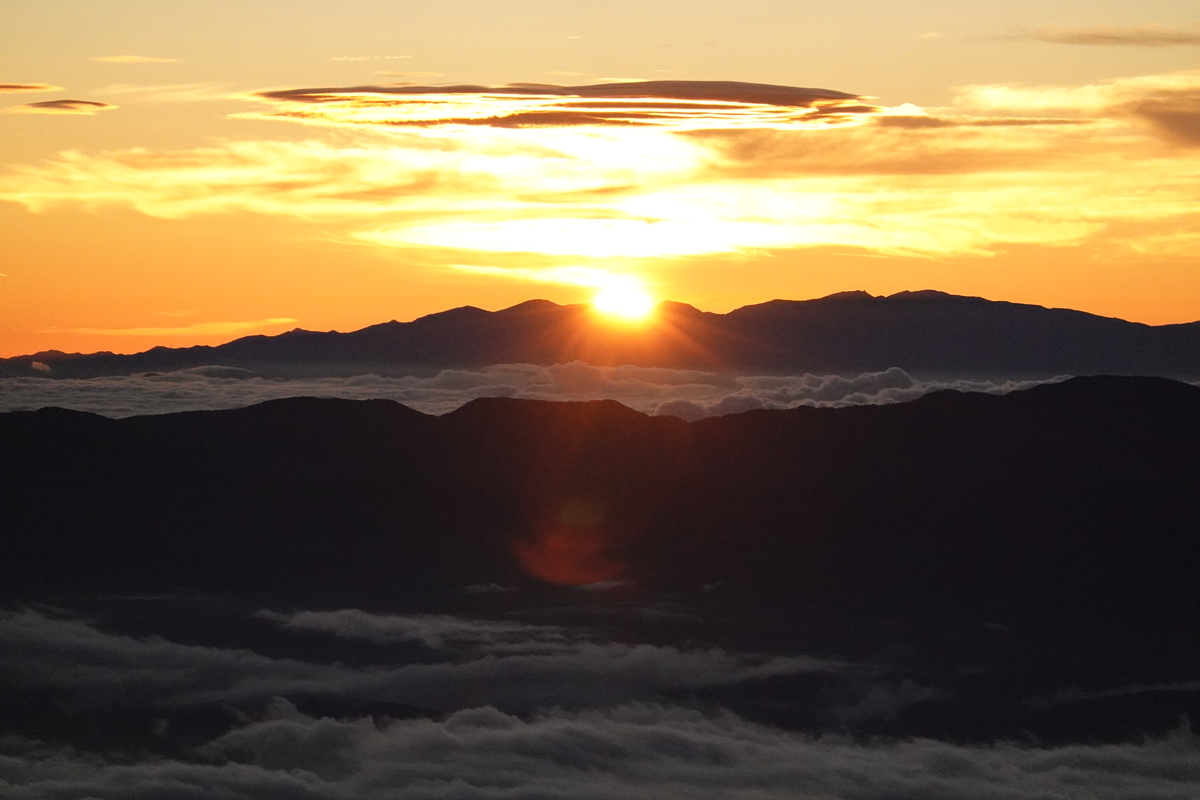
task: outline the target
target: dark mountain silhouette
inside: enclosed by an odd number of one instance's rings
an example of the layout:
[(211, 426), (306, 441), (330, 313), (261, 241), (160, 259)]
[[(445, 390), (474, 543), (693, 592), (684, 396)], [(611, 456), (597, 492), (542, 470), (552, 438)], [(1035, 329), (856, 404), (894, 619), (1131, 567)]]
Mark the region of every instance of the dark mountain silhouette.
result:
[(0, 414), (0, 508), (4, 508), (0, 591), (10, 605), (97, 592), (193, 591), (292, 598), (295, 603), (453, 610), (468, 585), (541, 587), (621, 580), (630, 592), (686, 597), (712, 608), (738, 646), (890, 658), (953, 683), (957, 704), (910, 714), (903, 730), (942, 734), (1103, 731), (1172, 724), (1180, 712), (1200, 710), (1151, 692), (1125, 698), (1120, 715), (1014, 706), (1015, 699), (1072, 686), (1154, 685), (1194, 679), (1200, 594), (1200, 388), (1160, 378), (1075, 378), (1004, 396), (942, 392), (899, 405), (752, 412), (694, 422), (643, 415), (613, 402), (555, 403), (494, 398), (477, 400), (443, 417), (426, 416), (389, 401), (289, 399), (236, 410), (115, 419), (58, 409)]
[[(476, 367), (500, 363), (554, 364), (580, 360), (600, 366), (634, 365), (730, 371), (856, 373), (899, 367), (917, 376), (1035, 378), (1069, 374), (1118, 374), (1200, 378), (1200, 323), (1152, 326), (1073, 311), (921, 291), (876, 298), (864, 292), (848, 292), (808, 301), (777, 300), (720, 314), (703, 312), (682, 303), (661, 303), (656, 320), (644, 326), (621, 325), (599, 317), (586, 305), (561, 306), (537, 299), (495, 313), (467, 306), (402, 323), (393, 321), (347, 333), (296, 330), (276, 336), (248, 336), (223, 345), (174, 349), (159, 347), (135, 355), (42, 353), (0, 361), (0, 376), (87, 377), (173, 370), (216, 364), (284, 376), (424, 373), (450, 367)], [(50, 371), (32, 366), (34, 361), (50, 367)]]

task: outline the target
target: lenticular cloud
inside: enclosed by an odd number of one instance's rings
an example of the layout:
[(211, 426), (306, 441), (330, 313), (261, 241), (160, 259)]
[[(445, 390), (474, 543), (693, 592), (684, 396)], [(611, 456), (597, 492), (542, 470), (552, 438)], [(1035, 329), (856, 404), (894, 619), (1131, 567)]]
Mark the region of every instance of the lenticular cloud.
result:
[(727, 81), (645, 81), (576, 86), (525, 83), (500, 86), (455, 85), (443, 86), (411, 85), (291, 89), (258, 93), (252, 97), (273, 107), (270, 111), (237, 115), (255, 118), (281, 118), (326, 125), (534, 127), (591, 126), (648, 126), (693, 130), (741, 128), (785, 128), (856, 124), (861, 116), (878, 113), (881, 109), (865, 103), (856, 95), (831, 90)]
[(942, 389), (1004, 393), (1034, 385), (1035, 381), (918, 381), (899, 368), (847, 377), (834, 375), (754, 376), (630, 366), (598, 367), (577, 361), (548, 367), (524, 364), (498, 365), (476, 370), (446, 369), (431, 377), (362, 375), (352, 377), (280, 380), (231, 367), (201, 367), (168, 373), (79, 379), (31, 377), (0, 379), (0, 411), (27, 410), (53, 406), (91, 412), (113, 417), (242, 407), (278, 398), (301, 396), (394, 400), (424, 413), (444, 414), (482, 396), (561, 401), (615, 400), (642, 412), (692, 420), (758, 409), (784, 409), (804, 405), (821, 407), (903, 402)]

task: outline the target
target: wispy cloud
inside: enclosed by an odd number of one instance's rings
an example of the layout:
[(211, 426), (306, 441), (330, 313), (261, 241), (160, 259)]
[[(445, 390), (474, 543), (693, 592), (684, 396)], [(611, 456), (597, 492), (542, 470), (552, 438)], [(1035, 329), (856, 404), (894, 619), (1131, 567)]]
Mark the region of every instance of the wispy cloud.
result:
[(239, 99), (240, 96), (234, 93), (227, 84), (199, 83), (148, 85), (116, 84), (104, 87), (97, 92), (107, 95), (132, 96), (143, 102), (201, 102)]
[(141, 55), (116, 55), (114, 56), (105, 56), (95, 57), (89, 60), (96, 62), (122, 64), (157, 64), (178, 63), (180, 59), (145, 56)]
[(413, 58), (409, 55), (386, 55), (382, 56), (343, 56), (333, 57), (329, 60), (337, 62), (360, 62), (386, 60), (405, 60)]
[(410, 71), (406, 72), (390, 71), (379, 71), (375, 74), (388, 77), (397, 77), (418, 80), (424, 80), (442, 77), (444, 73), (427, 71)]
[[(271, 108), (247, 116), (336, 127), (339, 135), (318, 132), (308, 141), (232, 141), (184, 151), (69, 152), (39, 166), (22, 166), (0, 177), (0, 197), (39, 212), (60, 206), (131, 207), (152, 216), (174, 218), (244, 211), (318, 221), (339, 241), (406, 250), (426, 265), (452, 269), (486, 259), (476, 274), (541, 282), (579, 279), (578, 266), (613, 272), (605, 262), (813, 247), (840, 247), (907, 256), (990, 255), (1009, 245), (1072, 246), (1093, 244), (1136, 254), (1194, 227), (1194, 188), (1200, 176), (1200, 89), (1200, 72), (1182, 72), (1082, 86), (972, 86), (961, 88), (952, 108), (930, 113), (914, 106), (866, 107), (853, 95), (823, 90), (707, 82), (662, 82), (573, 87), (369, 87), (273, 91), (247, 98)], [(1137, 223), (1143, 244), (1131, 244), (1130, 224)], [(639, 124), (611, 124), (627, 111)], [(606, 114), (599, 124), (582, 124), (581, 119)], [(546, 126), (523, 125), (538, 114)], [(459, 125), (465, 114), (481, 124)]]
[(1157, 47), (1184, 45), (1200, 45), (1200, 24), (1195, 23), (1190, 25), (1173, 27), (1159, 24), (1070, 27), (1040, 26), (1029, 29), (1025, 34), (1026, 38), (1053, 43), (1079, 45)]
[(636, 285), (641, 284), (637, 278), (610, 270), (583, 266), (553, 266), (547, 267), (493, 266), (450, 264), (449, 269), (470, 274), (537, 284), (575, 286), (595, 288)]
[(1109, 119), (1133, 119), (1144, 123), (1177, 143), (1200, 145), (1200, 71), (1186, 71), (1171, 74), (1118, 79), (1104, 83), (1081, 86), (1024, 86), (984, 85), (967, 87), (960, 91), (955, 104), (966, 109), (988, 112), (1010, 112), (1020, 114), (1036, 114), (1070, 112)]
[(24, 93), (41, 92), (62, 91), (61, 87), (42, 83), (0, 83), (0, 93)]
[(48, 101), (10, 107), (3, 110), (3, 113), (18, 114), (50, 114), (91, 116), (101, 111), (116, 109), (117, 105), (94, 101), (63, 99), (65, 100)]
[(290, 318), (271, 318), (261, 320), (226, 322), (210, 322), (178, 327), (151, 327), (129, 328), (72, 328), (68, 329), (56, 328), (39, 331), (45, 333), (67, 333), (114, 336), (158, 337), (176, 335), (228, 335), (298, 323), (298, 320)]

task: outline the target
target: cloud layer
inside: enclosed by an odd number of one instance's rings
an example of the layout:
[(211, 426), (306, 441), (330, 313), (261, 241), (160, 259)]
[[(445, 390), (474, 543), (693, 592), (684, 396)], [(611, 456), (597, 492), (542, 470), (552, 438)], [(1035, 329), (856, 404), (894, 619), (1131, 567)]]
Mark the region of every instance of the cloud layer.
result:
[[(62, 206), (99, 210), (126, 207), (163, 219), (246, 212), (313, 221), (324, 239), (405, 252), (425, 266), (500, 271), (519, 265), (512, 279), (554, 281), (555, 270), (631, 266), (648, 273), (667, 264), (662, 259), (815, 247), (855, 249), (900, 256), (988, 256), (1015, 245), (1088, 248), (1096, 257), (1187, 254), (1198, 220), (1192, 189), (1200, 176), (1200, 73), (1192, 71), (1121, 79), (1088, 86), (967, 86), (947, 109), (878, 108), (844, 92), (731, 82), (666, 81), (575, 86), (376, 86), (279, 90), (241, 97), (259, 108), (239, 116), (309, 124), (311, 139), (226, 141), (181, 151), (66, 152), (38, 166), (22, 165), (0, 177), (0, 198), (42, 213)], [(26, 112), (89, 113), (108, 107), (79, 100), (16, 107)]]
[(397, 704), (442, 711), (489, 704), (510, 712), (526, 712), (547, 706), (590, 707), (810, 673), (843, 671), (841, 663), (804, 656), (772, 656), (734, 653), (722, 649), (597, 641), (540, 626), (430, 617), (381, 617), (353, 611), (285, 615), (268, 612), (258, 616), (289, 629), (363, 638), (373, 642), (425, 640), (437, 646), (448, 660), (379, 663), (358, 666), (265, 656), (249, 650), (178, 644), (159, 637), (141, 639), (104, 632), (81, 620), (56, 618), (28, 610), (0, 614), (0, 677), (22, 691), (48, 692), (67, 708), (96, 709), (149, 705), (169, 709), (227, 704), (239, 708), (254, 708), (276, 697), (325, 697)]
[(1033, 797), (1087, 797), (1099, 800), (1184, 800), (1192, 797), (1200, 774), (1200, 745), (1188, 732), (1135, 744), (1042, 748), (1003, 743), (990, 746), (960, 746), (928, 739), (860, 743), (840, 736), (806, 737), (751, 723), (732, 715), (638, 703), (582, 712), (548, 711), (523, 720), (488, 707), (461, 710), (439, 721), (314, 718), (279, 700), (266, 714), (200, 747), (190, 759), (113, 760), (28, 740), (6, 739), (0, 759), (0, 784), (11, 799), (102, 797), (115, 800), (130, 798), (293, 797), (314, 800), (356, 798), (543, 798), (615, 800), (637, 797), (674, 799), (831, 797), (864, 800), (904, 797), (935, 797), (947, 800), (1022, 800)]
[(917, 381), (899, 368), (851, 377), (831, 375), (750, 376), (630, 366), (601, 367), (576, 362), (545, 367), (533, 365), (499, 365), (477, 370), (444, 370), (431, 377), (362, 375), (348, 378), (280, 379), (260, 377), (244, 370), (219, 366), (194, 368), (170, 373), (84, 379), (37, 377), (0, 379), (0, 412), (56, 406), (120, 417), (143, 414), (240, 407), (281, 397), (312, 396), (357, 399), (382, 398), (395, 400), (425, 413), (444, 414), (478, 397), (495, 396), (564, 401), (613, 399), (644, 413), (671, 414), (688, 420), (749, 410), (790, 408), (798, 405), (829, 406), (900, 402), (942, 389), (1004, 393), (1034, 385), (1026, 381)]
[(130, 64), (155, 64), (178, 63), (179, 59), (136, 55), (116, 55), (114, 56), (107, 56), (95, 57), (90, 60), (105, 63)]
[(270, 318), (259, 320), (198, 323), (186, 326), (122, 328), (118, 329), (84, 328), (62, 329), (47, 329), (41, 332), (64, 332), (95, 335), (143, 336), (160, 338), (177, 335), (231, 335), (293, 324), (299, 321), (293, 318)]

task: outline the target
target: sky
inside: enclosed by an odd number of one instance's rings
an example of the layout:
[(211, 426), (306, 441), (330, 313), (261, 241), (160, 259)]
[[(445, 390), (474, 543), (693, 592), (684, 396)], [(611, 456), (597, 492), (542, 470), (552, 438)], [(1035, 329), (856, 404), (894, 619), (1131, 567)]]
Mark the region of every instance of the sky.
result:
[(537, 296), (568, 304), (620, 286), (719, 312), (775, 298), (804, 299), (854, 289), (880, 294), (926, 289), (1081, 310), (1153, 324), (1200, 320), (1200, 11), (1188, 0), (1021, 2), (950, 0), (791, 2), (500, 0), (387, 1), (6, 0), (0, 17), (0, 357), (48, 350), (137, 352), (156, 345), (216, 344), (246, 334), (357, 328), (465, 305), (497, 310)]

